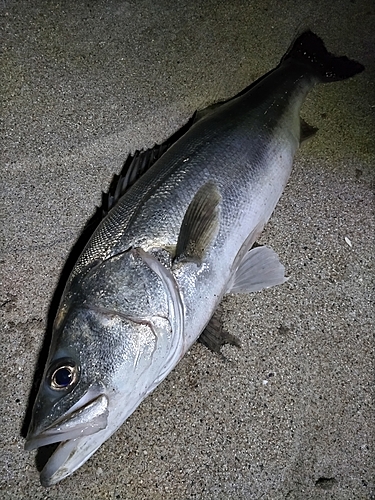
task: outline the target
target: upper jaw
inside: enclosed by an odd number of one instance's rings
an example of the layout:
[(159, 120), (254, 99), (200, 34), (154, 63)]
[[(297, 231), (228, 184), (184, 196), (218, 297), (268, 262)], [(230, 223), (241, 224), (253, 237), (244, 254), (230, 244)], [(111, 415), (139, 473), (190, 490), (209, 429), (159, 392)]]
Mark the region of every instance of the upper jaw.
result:
[(29, 432), (26, 438), (25, 449), (30, 450), (58, 442), (66, 441), (90, 435), (99, 432), (107, 427), (108, 417), (109, 413), (108, 408), (108, 397), (104, 394), (95, 397), (88, 391), (70, 410), (52, 424), (41, 432), (38, 430)]

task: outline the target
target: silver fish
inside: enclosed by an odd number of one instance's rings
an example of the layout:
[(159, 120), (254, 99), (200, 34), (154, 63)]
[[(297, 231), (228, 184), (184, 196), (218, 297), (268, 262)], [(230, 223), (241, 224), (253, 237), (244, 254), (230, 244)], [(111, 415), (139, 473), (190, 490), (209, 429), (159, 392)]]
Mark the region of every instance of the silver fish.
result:
[(309, 30), (296, 39), (277, 67), (237, 96), (198, 115), (184, 134), (161, 154), (144, 154), (131, 164), (109, 212), (99, 224), (75, 265), (66, 285), (55, 320), (47, 364), (35, 403), (25, 447), (29, 450), (54, 443), (60, 443), (41, 472), (41, 482), (45, 487), (55, 484), (75, 471), (110, 437), (175, 366), (208, 325), (224, 294), (258, 290), (285, 282), (284, 269), (277, 256), (269, 247), (252, 247), (273, 211), (290, 176), (293, 158), (301, 139), (300, 108), (306, 95), (316, 83), (346, 79), (362, 71), (364, 66), (345, 57), (336, 57), (327, 51), (321, 39)]

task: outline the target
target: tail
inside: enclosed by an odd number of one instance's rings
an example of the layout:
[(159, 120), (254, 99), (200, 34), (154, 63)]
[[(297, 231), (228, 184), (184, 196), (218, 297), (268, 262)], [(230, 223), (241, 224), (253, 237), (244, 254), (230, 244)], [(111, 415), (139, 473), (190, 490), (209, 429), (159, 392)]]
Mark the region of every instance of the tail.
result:
[(328, 82), (344, 80), (353, 76), (361, 72), (365, 69), (363, 65), (344, 56), (336, 56), (328, 52), (321, 38), (311, 31), (308, 30), (299, 35), (281, 61), (292, 59), (308, 66), (318, 77), (323, 82)]

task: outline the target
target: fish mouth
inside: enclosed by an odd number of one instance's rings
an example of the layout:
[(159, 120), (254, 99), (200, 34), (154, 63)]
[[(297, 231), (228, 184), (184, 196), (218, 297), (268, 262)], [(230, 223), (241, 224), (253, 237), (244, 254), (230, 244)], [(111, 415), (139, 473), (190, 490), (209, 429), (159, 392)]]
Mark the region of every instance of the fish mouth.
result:
[(40, 473), (40, 482), (42, 486), (49, 487), (59, 482), (67, 477), (77, 470), (80, 467), (95, 453), (102, 443), (102, 441), (93, 443), (87, 448), (89, 437), (73, 439), (61, 443), (52, 454), (43, 468)]
[(103, 394), (91, 399), (90, 394), (86, 394), (83, 398), (66, 413), (49, 427), (41, 432), (36, 432), (27, 436), (25, 446), (26, 451), (56, 443), (60, 443), (48, 460), (40, 474), (40, 479), (43, 486), (51, 486), (72, 473), (84, 463), (99, 447), (103, 441), (99, 435), (106, 432), (109, 412), (108, 408), (109, 402), (107, 396)]
[(88, 397), (85, 396), (65, 414), (46, 429), (39, 433), (38, 432), (33, 435), (28, 435), (26, 439), (25, 448), (27, 451), (58, 442), (66, 441), (90, 435), (98, 432), (107, 427), (108, 413), (108, 398), (102, 394), (88, 402), (82, 401)]

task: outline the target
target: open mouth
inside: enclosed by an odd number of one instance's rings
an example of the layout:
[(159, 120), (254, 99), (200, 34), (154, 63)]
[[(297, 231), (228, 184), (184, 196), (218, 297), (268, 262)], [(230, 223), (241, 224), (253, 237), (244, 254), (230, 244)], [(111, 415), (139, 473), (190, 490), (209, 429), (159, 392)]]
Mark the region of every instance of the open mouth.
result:
[(48, 428), (41, 432), (37, 432), (28, 436), (25, 445), (26, 451), (56, 443), (60, 443), (49, 458), (40, 475), (40, 479), (43, 486), (49, 486), (58, 482), (78, 468), (92, 455), (103, 442), (101, 434), (106, 433), (108, 418), (108, 399), (103, 393), (90, 401), (91, 394), (87, 394), (65, 414)]
[[(87, 436), (106, 428), (108, 417), (108, 398), (103, 394), (86, 404), (81, 399), (70, 411), (57, 421), (50, 427), (39, 433), (27, 437), (25, 445), (25, 450), (30, 450), (51, 444), (56, 442), (60, 442)], [(81, 403), (85, 404), (76, 410), (73, 409)]]
[(91, 439), (98, 435), (93, 435), (87, 437), (72, 439), (60, 443), (47, 461), (40, 473), (40, 481), (42, 486), (47, 487), (51, 486), (59, 482), (74, 472), (93, 455), (102, 443), (103, 440)]

